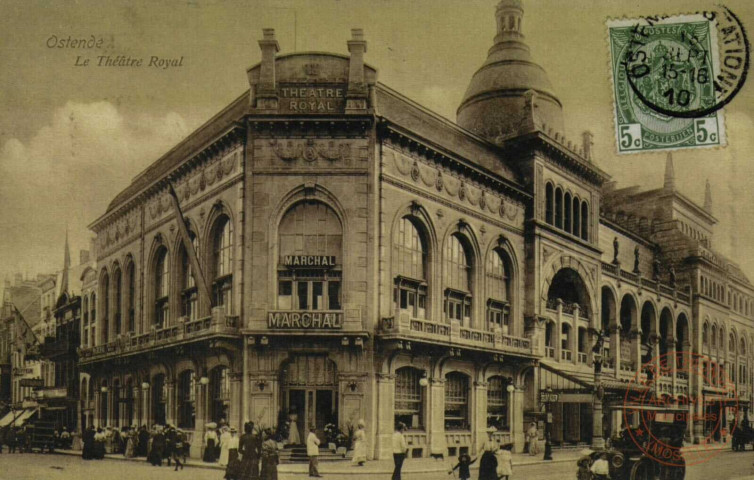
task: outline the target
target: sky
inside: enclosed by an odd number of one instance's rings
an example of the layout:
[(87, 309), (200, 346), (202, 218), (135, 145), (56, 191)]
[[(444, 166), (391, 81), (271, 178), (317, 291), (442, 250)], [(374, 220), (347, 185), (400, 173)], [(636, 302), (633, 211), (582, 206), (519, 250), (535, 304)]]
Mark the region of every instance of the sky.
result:
[[(365, 61), (378, 69), (378, 80), (452, 121), (472, 74), (484, 61), (495, 34), (495, 0), (286, 0), (278, 1), (198, 0), (158, 2), (82, 0), (54, 3), (30, 0), (0, 1), (0, 230), (0, 279), (19, 271), (33, 275), (62, 268), (64, 237), (68, 229), (74, 263), (93, 235), (87, 226), (105, 212), (108, 203), (133, 177), (248, 88), (246, 69), (261, 60), (258, 44), (262, 28), (275, 28), (282, 53), (317, 50), (346, 54), (351, 28), (363, 28), (368, 45)], [(622, 187), (637, 184), (650, 189), (661, 185), (666, 153), (616, 154), (606, 21), (615, 18), (684, 13), (711, 8), (712, 2), (671, 0), (659, 3), (649, 0), (524, 0), (523, 31), (535, 61), (545, 68), (564, 109), (566, 137), (577, 140), (584, 129), (595, 133), (594, 161)], [(750, 80), (723, 111), (729, 144), (723, 148), (675, 151), (676, 186), (689, 197), (702, 205), (706, 178), (711, 182), (714, 215), (719, 219), (712, 247), (740, 263), (751, 279), (754, 274), (754, 188), (750, 187), (754, 174), (754, 80)], [(725, 3), (754, 33), (754, 1), (730, 0)], [(98, 67), (99, 56), (144, 58), (140, 67)], [(94, 48), (59, 48), (68, 38), (94, 40)], [(165, 68), (147, 66), (152, 57), (180, 60), (180, 66)]]

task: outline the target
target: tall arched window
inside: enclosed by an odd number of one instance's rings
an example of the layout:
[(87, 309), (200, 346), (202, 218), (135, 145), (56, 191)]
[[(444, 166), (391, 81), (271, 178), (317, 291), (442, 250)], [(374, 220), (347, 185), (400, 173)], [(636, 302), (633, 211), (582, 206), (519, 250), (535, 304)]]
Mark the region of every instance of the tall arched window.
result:
[(298, 203), (289, 209), (281, 220), (279, 229), (280, 245), (280, 256), (278, 266), (278, 308), (282, 310), (324, 310), (337, 311), (341, 310), (341, 299), (343, 227), (336, 213), (327, 205), (318, 201), (307, 201)]
[[(198, 310), (197, 306), (198, 294), (197, 287), (188, 253), (184, 245), (181, 243), (180, 250), (181, 265), (180, 279), (181, 316), (185, 317), (190, 320), (196, 320), (198, 317)], [(198, 242), (196, 237), (191, 231), (189, 235), (195, 252), (198, 251)]]
[(709, 342), (709, 326), (707, 322), (706, 321), (703, 325), (702, 334), (702, 343), (703, 347), (708, 348)]
[(106, 344), (108, 341), (108, 333), (109, 327), (108, 323), (109, 315), (109, 299), (110, 295), (109, 286), (109, 277), (107, 273), (104, 273), (101, 279), (100, 289), (99, 290), (101, 294), (100, 296), (102, 305), (100, 319), (101, 325), (100, 332), (100, 336), (102, 344)]
[(711, 347), (713, 350), (717, 348), (717, 326), (713, 324), (711, 328), (710, 339)]
[(424, 429), (424, 403), (423, 388), (420, 383), (422, 377), (424, 372), (413, 367), (403, 367), (396, 370), (394, 410), (395, 423), (401, 422), (413, 429)]
[(571, 344), (572, 340), (571, 335), (571, 326), (566, 323), (561, 323), (561, 359), (563, 360), (572, 361), (572, 355)]
[(564, 196), (564, 207), (563, 205), (564, 213), (564, 230), (568, 233), (572, 233), (578, 235), (578, 232), (572, 230), (572, 222), (571, 193), (566, 192)]
[(210, 373), (209, 382), (210, 397), (211, 401), (210, 408), (210, 417), (213, 422), (219, 423), (223, 420), (227, 421), (229, 417), (230, 397), (230, 390), (229, 371), (227, 367), (221, 366), (214, 368)]
[(510, 295), (510, 264), (506, 255), (503, 251), (496, 249), (489, 254), (485, 270), (487, 282), (488, 299), (487, 302), (487, 312), (488, 328), (492, 330), (500, 328), (504, 334), (508, 334), (510, 329), (510, 305), (509, 301)]
[(545, 338), (545, 352), (547, 357), (554, 358), (555, 356), (555, 325), (553, 321), (548, 321), (546, 325)]
[(446, 321), (457, 320), (468, 326), (470, 322), (471, 312), (471, 283), (472, 261), (468, 249), (464, 244), (464, 239), (458, 234), (454, 234), (449, 237), (446, 245), (444, 262), (445, 266), (445, 283), (446, 284), (444, 310)]
[(553, 214), (554, 206), (554, 202), (553, 185), (548, 182), (545, 189), (546, 193), (545, 204), (545, 222), (553, 226), (554, 222)]
[(554, 201), (555, 209), (555, 226), (558, 228), (563, 229), (563, 195), (562, 190), (558, 187), (555, 191), (555, 203)]
[(167, 387), (164, 374), (158, 374), (153, 377), (151, 387), (150, 385), (151, 394), (152, 422), (161, 425), (165, 425), (166, 421)]
[(590, 220), (589, 213), (589, 209), (588, 205), (586, 201), (583, 201), (581, 207), (581, 239), (588, 241), (589, 239), (589, 224)]
[(469, 376), (458, 372), (450, 372), (445, 377), (445, 396), (444, 417), (446, 430), (469, 430)]
[(414, 222), (410, 217), (403, 217), (397, 224), (393, 237), (393, 264), (395, 288), (395, 302), (398, 309), (408, 312), (411, 316), (419, 318), (426, 318), (427, 276), (426, 266), (427, 262), (427, 243)]
[(114, 316), (114, 331), (110, 333), (112, 338), (113, 338), (122, 333), (122, 313), (123, 291), (122, 273), (120, 267), (116, 266), (113, 274), (114, 288), (113, 308)]
[(233, 310), (232, 299), (233, 267), (233, 228), (229, 217), (223, 215), (216, 222), (213, 230), (212, 245), (212, 255), (213, 279), (212, 286), (215, 306), (224, 306), (226, 314), (231, 314)]
[(506, 378), (499, 376), (493, 376), (488, 380), (487, 401), (487, 427), (493, 427), (499, 430), (509, 430), (508, 413), (508, 398), (509, 394), (507, 388), (510, 383)]
[(81, 339), (82, 344), (85, 348), (89, 346), (89, 297), (86, 295), (84, 295), (82, 305), (82, 314), (83, 320), (82, 324)]
[(126, 299), (127, 331), (132, 333), (135, 332), (135, 314), (136, 292), (135, 264), (130, 258), (126, 266), (126, 293), (127, 297)]
[(185, 370), (178, 377), (177, 393), (178, 427), (180, 428), (193, 429), (195, 426), (195, 376), (193, 370)]
[(574, 235), (579, 236), (580, 234), (580, 228), (581, 223), (580, 218), (581, 218), (580, 213), (580, 201), (578, 197), (574, 196), (572, 202), (572, 206), (573, 226), (572, 231)]
[(169, 316), (169, 295), (170, 275), (167, 251), (166, 247), (159, 247), (155, 256), (154, 269), (154, 324), (157, 328), (161, 328), (167, 325)]
[(97, 313), (96, 300), (96, 293), (92, 293), (90, 303), (91, 312), (90, 317), (90, 322), (91, 327), (90, 332), (90, 345), (95, 347), (96, 341), (96, 322), (97, 318), (96, 311)]
[(729, 355), (735, 355), (736, 353), (736, 340), (734, 332), (730, 332), (729, 336), (729, 340), (728, 351)]

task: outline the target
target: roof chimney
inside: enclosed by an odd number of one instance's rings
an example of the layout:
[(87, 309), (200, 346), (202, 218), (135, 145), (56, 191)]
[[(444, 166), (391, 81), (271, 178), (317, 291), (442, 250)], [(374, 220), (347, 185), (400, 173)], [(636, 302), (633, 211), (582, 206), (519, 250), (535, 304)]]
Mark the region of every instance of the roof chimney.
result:
[(275, 37), (275, 31), (271, 28), (265, 28), (263, 31), (263, 39), (258, 41), (262, 54), (262, 59), (260, 67), (259, 80), (256, 93), (256, 108), (264, 110), (276, 110), (278, 107), (278, 99), (276, 87), (275, 60), (276, 54), (280, 49), (279, 45)]
[(712, 213), (712, 205), (711, 188), (710, 183), (708, 178), (706, 181), (705, 189), (704, 208), (708, 213)]
[(582, 134), (582, 143), (584, 155), (584, 158), (590, 161), (592, 160), (593, 135), (590, 131), (584, 131)]
[(348, 48), (350, 54), (348, 88), (346, 96), (346, 113), (365, 113), (367, 108), (367, 88), (364, 75), (364, 54), (367, 49), (367, 43), (364, 39), (363, 30), (359, 28), (355, 28), (351, 30), (352, 38), (347, 42)]
[(664, 189), (672, 191), (675, 190), (675, 183), (673, 163), (672, 159), (672, 155), (669, 151), (667, 154), (666, 161), (664, 181)]

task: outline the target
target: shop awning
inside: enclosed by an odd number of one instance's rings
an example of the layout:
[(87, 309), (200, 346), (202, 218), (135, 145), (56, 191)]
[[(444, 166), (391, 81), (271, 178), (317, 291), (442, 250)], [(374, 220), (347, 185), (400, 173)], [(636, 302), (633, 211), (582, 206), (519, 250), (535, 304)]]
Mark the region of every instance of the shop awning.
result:
[(10, 424), (14, 419), (14, 418), (22, 412), (16, 411), (9, 411), (5, 416), (0, 419), (0, 427), (4, 427)]
[(565, 372), (540, 360), (539, 385), (539, 390), (542, 391), (549, 388), (556, 392), (581, 393), (588, 393), (593, 391), (593, 384), (570, 373)]
[(14, 426), (19, 427), (24, 425), (36, 412), (36, 408), (32, 409), (26, 409), (21, 415), (16, 418), (13, 424)]

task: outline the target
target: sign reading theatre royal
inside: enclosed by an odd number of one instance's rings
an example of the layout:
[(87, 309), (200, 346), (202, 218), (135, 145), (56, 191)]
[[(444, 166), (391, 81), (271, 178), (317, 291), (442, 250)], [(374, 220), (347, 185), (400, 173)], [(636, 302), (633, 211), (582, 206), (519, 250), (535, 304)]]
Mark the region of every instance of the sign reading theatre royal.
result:
[(281, 83), (278, 89), (280, 102), (279, 107), (281, 113), (317, 113), (322, 114), (333, 113), (342, 113), (345, 109), (346, 85), (325, 84), (319, 85), (283, 84)]

